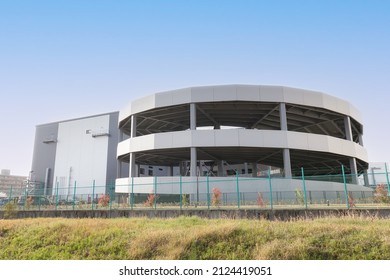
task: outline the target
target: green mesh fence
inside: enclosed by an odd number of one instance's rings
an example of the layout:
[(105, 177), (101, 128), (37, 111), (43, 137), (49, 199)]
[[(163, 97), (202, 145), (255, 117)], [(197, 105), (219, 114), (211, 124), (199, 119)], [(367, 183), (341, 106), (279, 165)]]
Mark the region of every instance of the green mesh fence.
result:
[[(345, 174), (343, 167), (340, 174), (306, 176), (302, 167), (300, 176), (288, 178), (273, 176), (269, 173), (263, 177), (245, 177), (238, 174), (228, 177), (213, 177), (209, 176), (195, 177), (154, 177), (132, 178), (129, 184), (123, 185), (117, 185), (113, 182), (107, 185), (100, 185), (93, 181), (88, 185), (79, 185), (77, 181), (64, 187), (57, 182), (50, 188), (46, 189), (43, 184), (35, 184), (34, 188), (26, 186), (22, 187), (4, 186), (0, 188), (0, 210), (10, 203), (16, 205), (18, 210), (67, 210), (71, 211), (78, 210), (153, 209), (174, 209), (178, 210), (193, 209), (282, 209), (298, 208), (297, 209), (333, 208), (337, 209), (390, 207), (389, 186), (387, 166), (385, 172), (379, 172), (363, 174)], [(377, 178), (375, 185), (364, 186), (364, 176)], [(122, 192), (115, 192), (120, 188)]]

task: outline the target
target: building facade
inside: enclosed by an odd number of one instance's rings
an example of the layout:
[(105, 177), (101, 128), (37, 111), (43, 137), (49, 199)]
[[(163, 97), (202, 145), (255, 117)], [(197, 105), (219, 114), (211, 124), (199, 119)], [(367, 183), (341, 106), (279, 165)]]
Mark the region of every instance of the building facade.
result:
[(57, 122), (39, 125), (36, 127), (36, 131), (31, 174), (37, 190), (46, 195), (68, 195), (73, 194), (74, 186), (76, 184), (83, 187), (90, 186), (89, 188), (77, 188), (78, 194), (87, 193), (91, 193), (92, 186), (95, 185), (97, 193), (105, 193), (107, 186), (114, 183), (117, 173), (117, 164), (115, 158), (118, 140), (118, 112), (110, 113)]
[(144, 182), (139, 178), (138, 165), (164, 166), (168, 169), (167, 176), (182, 176), (195, 177), (207, 175), (222, 177), (236, 174), (256, 177), (260, 175), (259, 166), (268, 166), (280, 170), (283, 178), (292, 178), (301, 175), (302, 169), (309, 176), (340, 174), (342, 167), (348, 176), (348, 183), (358, 186), (358, 176), (364, 176), (368, 167), (367, 151), (363, 146), (363, 128), (361, 116), (357, 109), (348, 102), (324, 93), (279, 86), (245, 85), (228, 85), (224, 86), (214, 86), (194, 87), (158, 93), (131, 102), (119, 115), (120, 140), (117, 151), (118, 165), (129, 165), (127, 174), (118, 173), (117, 192), (127, 192), (129, 184)]
[(22, 176), (12, 175), (11, 174), (10, 170), (4, 169), (0, 171), (0, 193), (1, 193), (6, 196), (15, 195), (20, 195), (23, 191), (28, 181), (26, 176)]

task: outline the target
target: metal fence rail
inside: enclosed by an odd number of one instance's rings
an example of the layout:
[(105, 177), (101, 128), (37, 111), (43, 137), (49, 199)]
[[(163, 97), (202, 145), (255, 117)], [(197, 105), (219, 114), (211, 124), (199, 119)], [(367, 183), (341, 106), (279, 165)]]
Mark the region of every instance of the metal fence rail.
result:
[[(150, 177), (146, 183), (137, 183), (132, 180), (130, 184), (124, 185), (96, 185), (94, 180), (89, 186), (79, 186), (75, 181), (71, 187), (60, 188), (57, 182), (49, 194), (45, 193), (44, 185), (36, 186), (33, 191), (27, 186), (23, 188), (6, 187), (0, 188), (0, 209), (5, 209), (11, 205), (17, 210), (39, 210), (118, 209), (184, 209), (188, 208), (209, 209), (215, 208), (258, 209), (290, 209), (294, 208), (303, 209), (328, 208), (346, 209), (355, 208), (382, 208), (390, 207), (389, 183), (381, 184), (356, 190), (350, 186), (359, 186), (349, 184), (354, 176), (344, 174), (324, 176), (305, 176), (303, 168), (301, 176), (292, 178), (272, 177), (270, 173), (265, 177), (243, 177), (238, 175), (231, 177), (196, 177), (190, 181), (187, 177), (174, 177), (168, 182), (161, 177)], [(126, 193), (118, 193), (114, 191), (119, 187), (126, 189)], [(336, 183), (337, 189), (328, 189)], [(282, 188), (289, 185), (288, 189)], [(382, 175), (388, 176), (387, 172)]]

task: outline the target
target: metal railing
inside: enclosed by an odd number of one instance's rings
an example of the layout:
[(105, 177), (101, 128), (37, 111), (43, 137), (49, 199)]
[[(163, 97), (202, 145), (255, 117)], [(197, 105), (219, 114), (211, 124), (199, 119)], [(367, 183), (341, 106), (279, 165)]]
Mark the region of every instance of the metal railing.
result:
[[(230, 177), (154, 177), (132, 178), (129, 184), (122, 184), (98, 185), (93, 180), (89, 186), (80, 186), (75, 182), (70, 186), (60, 187), (58, 183), (50, 189), (46, 190), (43, 186), (36, 186), (33, 192), (26, 187), (16, 189), (11, 186), (0, 188), (0, 209), (4, 209), (7, 204), (13, 204), (17, 210), (91, 210), (104, 209), (108, 210), (117, 209), (187, 209), (191, 208), (204, 209), (216, 209), (220, 208), (233, 209), (295, 209), (335, 208), (339, 209), (390, 207), (389, 181), (375, 186), (365, 186), (350, 183), (360, 176), (343, 173), (338, 175), (318, 176), (305, 176), (303, 168), (301, 176), (289, 178), (273, 177), (269, 173), (267, 177), (242, 177), (238, 175)], [(389, 174), (385, 173), (375, 173), (376, 176), (383, 175), (387, 179)], [(44, 190), (50, 192), (45, 194)]]

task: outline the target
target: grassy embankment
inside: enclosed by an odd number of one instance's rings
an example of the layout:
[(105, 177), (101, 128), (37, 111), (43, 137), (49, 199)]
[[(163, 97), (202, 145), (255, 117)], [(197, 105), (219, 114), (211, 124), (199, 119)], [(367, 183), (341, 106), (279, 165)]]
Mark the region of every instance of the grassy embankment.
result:
[(390, 220), (359, 218), (332, 218), (286, 222), (242, 220), (209, 220), (197, 218), (183, 218), (162, 220), (154, 219), (60, 219), (0, 220), (0, 259), (390, 259)]

